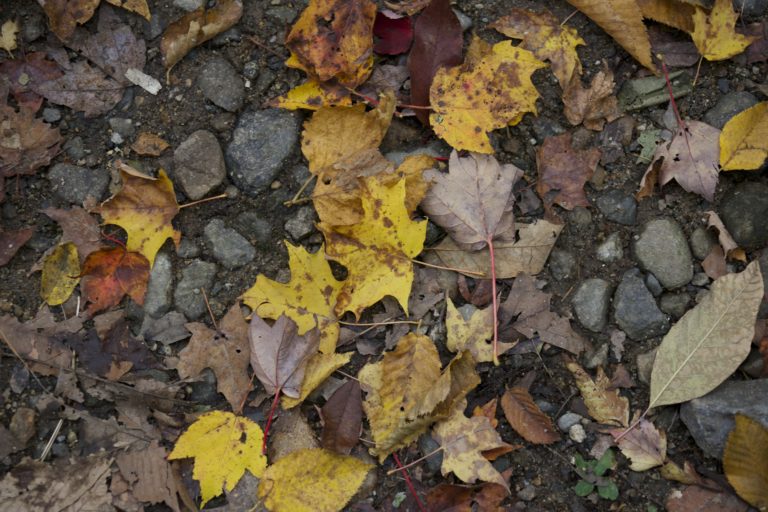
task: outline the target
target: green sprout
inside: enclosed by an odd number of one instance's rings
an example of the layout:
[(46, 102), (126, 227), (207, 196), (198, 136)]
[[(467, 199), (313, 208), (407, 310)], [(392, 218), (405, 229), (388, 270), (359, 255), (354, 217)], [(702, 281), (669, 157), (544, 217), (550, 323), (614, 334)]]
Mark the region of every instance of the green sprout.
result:
[(599, 460), (586, 461), (578, 452), (575, 456), (575, 471), (581, 478), (574, 488), (577, 495), (581, 497), (589, 496), (596, 488), (599, 496), (604, 499), (612, 501), (617, 500), (619, 492), (617, 485), (611, 480), (603, 475), (614, 466), (615, 461), (613, 451), (609, 448)]

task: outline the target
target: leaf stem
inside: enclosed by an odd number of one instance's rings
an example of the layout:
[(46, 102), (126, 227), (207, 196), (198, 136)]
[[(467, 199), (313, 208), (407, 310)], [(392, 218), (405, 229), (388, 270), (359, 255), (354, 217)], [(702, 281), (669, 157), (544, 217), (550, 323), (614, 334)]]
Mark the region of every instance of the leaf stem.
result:
[(440, 270), (445, 270), (458, 272), (466, 274), (474, 275), (480, 277), (485, 277), (485, 274), (482, 272), (465, 269), (458, 268), (448, 267), (427, 263), (426, 262), (414, 259), (411, 259), (411, 262), (421, 265), (425, 267), (434, 268)]
[(318, 175), (312, 174), (302, 185), (296, 193), (293, 198), (284, 202), (283, 204), (288, 207), (307, 202), (310, 198), (306, 197), (302, 198), (301, 196), (305, 190), (309, 185)]
[(262, 446), (262, 454), (266, 456), (266, 452), (268, 436), (274, 417), (275, 412), (279, 403), (279, 399), (282, 388), (278, 387), (275, 392), (275, 396), (268, 414), (267, 423), (265, 427)]
[(650, 409), (647, 409), (634, 421), (620, 434), (614, 438), (614, 442), (617, 443), (629, 433), (638, 426), (641, 421), (645, 418)]
[(379, 322), (364, 323), (348, 322), (338, 320), (337, 322), (341, 325), (354, 326), (377, 327), (381, 326), (390, 325), (406, 324), (411, 325), (418, 325), (421, 323), (419, 321), (399, 320), (391, 320)]
[(498, 301), (496, 283), (495, 255), (492, 237), (487, 237), (487, 243), (489, 248), (491, 276), (492, 294), (493, 322), (493, 362), (495, 366), (499, 366), (498, 351)]
[(225, 193), (214, 196), (205, 198), (185, 204), (179, 205), (179, 209), (181, 209), (211, 201), (220, 199), (224, 199), (230, 197)]
[(402, 472), (406, 483), (411, 493), (415, 499), (417, 506), (421, 512), (427, 512), (417, 493), (409, 475), (407, 471), (403, 466), (397, 454), (392, 452), (393, 459), (398, 467)]
[(396, 469), (391, 470), (387, 472), (387, 477), (402, 470), (405, 470), (415, 465), (444, 450), (445, 449), (443, 446), (439, 446), (438, 448), (407, 464), (408, 465), (401, 466)]

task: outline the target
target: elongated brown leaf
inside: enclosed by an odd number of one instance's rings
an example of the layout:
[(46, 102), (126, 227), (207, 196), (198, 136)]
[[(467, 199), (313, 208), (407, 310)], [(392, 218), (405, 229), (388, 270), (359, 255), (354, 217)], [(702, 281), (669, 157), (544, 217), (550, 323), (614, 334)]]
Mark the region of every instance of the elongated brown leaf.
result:
[(251, 346), (251, 365), (256, 376), (264, 386), (267, 393), (271, 395), (281, 391), (287, 396), (294, 398), (299, 397), (306, 366), (309, 357), (317, 351), (319, 344), (319, 331), (315, 328), (307, 332), (302, 336), (297, 335), (298, 328), (295, 322), (282, 314), (271, 327), (257, 315), (253, 313), (250, 325), (249, 334)]
[(726, 476), (740, 497), (763, 512), (768, 509), (768, 428), (759, 422), (741, 414), (737, 414), (735, 418), (735, 426), (728, 437), (723, 456), (723, 463)]
[(763, 280), (758, 262), (753, 260), (742, 273), (725, 275), (714, 282), (709, 292), (697, 306), (687, 312), (667, 333), (657, 351), (651, 377), (650, 408), (687, 401), (702, 396), (715, 388), (735, 371), (748, 355), (754, 332), (755, 320), (763, 295)]
[(362, 402), (359, 381), (350, 380), (334, 392), (322, 409), (322, 416), (324, 423), (321, 443), (322, 447), (342, 454), (349, 454), (358, 441), (362, 426)]
[(566, 360), (566, 367), (572, 373), (589, 412), (593, 419), (600, 423), (617, 425), (627, 427), (629, 422), (629, 402), (627, 398), (621, 396), (617, 390), (609, 390), (610, 381), (600, 366), (598, 367), (596, 378), (593, 380), (579, 364), (572, 360)]
[(521, 387), (516, 386), (507, 390), (501, 398), (501, 405), (505, 416), (510, 425), (518, 434), (529, 442), (536, 444), (551, 444), (561, 439), (550, 417), (545, 414), (535, 403), (528, 390)]

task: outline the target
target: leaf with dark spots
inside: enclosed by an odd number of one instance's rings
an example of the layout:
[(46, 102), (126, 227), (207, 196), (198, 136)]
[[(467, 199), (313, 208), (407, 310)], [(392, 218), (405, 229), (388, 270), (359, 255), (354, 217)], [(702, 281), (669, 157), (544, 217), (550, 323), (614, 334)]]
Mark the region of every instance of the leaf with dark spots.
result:
[(362, 402), (359, 382), (355, 380), (350, 380), (334, 392), (322, 409), (322, 416), (324, 423), (321, 443), (322, 447), (342, 454), (349, 454), (353, 448), (358, 442), (362, 426)]

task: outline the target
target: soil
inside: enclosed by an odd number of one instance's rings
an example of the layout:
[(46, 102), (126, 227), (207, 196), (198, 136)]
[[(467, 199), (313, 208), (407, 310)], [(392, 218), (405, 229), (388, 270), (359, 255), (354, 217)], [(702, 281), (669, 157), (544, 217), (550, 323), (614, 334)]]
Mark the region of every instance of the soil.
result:
[[(304, 75), (281, 64), (288, 53), (281, 44), (289, 26), (267, 13), (278, 4), (297, 14), (305, 4), (299, 0), (246, 0), (243, 17), (236, 27), (241, 36), (222, 45), (209, 42), (192, 51), (174, 67), (161, 92), (155, 97), (136, 87), (111, 114), (90, 119), (61, 106), (63, 118), (59, 123), (65, 140), (79, 134), (90, 151), (88, 166), (106, 168), (116, 159), (128, 156), (127, 145), (117, 147), (110, 142), (109, 117), (130, 117), (140, 130), (161, 134), (173, 149), (199, 128), (216, 132), (223, 148), (230, 140), (234, 115), (222, 131), (211, 127), (221, 123), (223, 111), (206, 100), (194, 83), (205, 56), (218, 52), (240, 70), (251, 60), (274, 75), (272, 83), (256, 82), (246, 89), (245, 109), (257, 107), (301, 82)], [(620, 456), (617, 469), (609, 474), (620, 490), (617, 501), (575, 496), (573, 488), (578, 480), (571, 461), (577, 452), (587, 459), (599, 433), (595, 424), (587, 424), (587, 439), (579, 444), (567, 439), (548, 447), (527, 444), (511, 429), (499, 411), (499, 432), (504, 440), (523, 447), (495, 461), (498, 470), (511, 469), (511, 495), (504, 503), (510, 510), (557, 511), (608, 510), (640, 511), (663, 510), (666, 497), (677, 485), (660, 477), (657, 471), (630, 472), (627, 460)], [(291, 170), (304, 162), (297, 146), (292, 160), (269, 190), (254, 198), (235, 190), (227, 181), (211, 194), (226, 192), (237, 196), (182, 209), (173, 222), (185, 238), (198, 239), (202, 259), (213, 261), (213, 255), (202, 240), (204, 226), (214, 217), (233, 219), (242, 212), (257, 211), (271, 223), (271, 242), (255, 245), (256, 259), (233, 272), (220, 268), (210, 299), (212, 313), (219, 319), (260, 273), (272, 278), (287, 275), (284, 224), (297, 210), (283, 205), (301, 188), (301, 175)], [(645, 221), (662, 216), (674, 217), (689, 236), (702, 222), (704, 212), (716, 206), (723, 193), (745, 178), (745, 173), (723, 173), (713, 205), (671, 183), (661, 194), (639, 202), (637, 223), (629, 227), (608, 222), (591, 207), (592, 222), (576, 223), (573, 212), (558, 211), (566, 224), (555, 246), (573, 253), (578, 260), (578, 274), (563, 280), (554, 279), (548, 265), (539, 276), (553, 295), (553, 310), (570, 315), (569, 297), (584, 278), (600, 277), (616, 285), (624, 271), (635, 266), (627, 250), (623, 259), (606, 265), (593, 258), (594, 249), (610, 233), (618, 231), (627, 244)], [(0, 272), (0, 311), (25, 321), (33, 318), (41, 307), (40, 274), (28, 271), (59, 235), (58, 225), (40, 211), (46, 207), (70, 208), (51, 191), (45, 169), (32, 176), (9, 180), (0, 220), (5, 230), (34, 225), (35, 235)], [(469, 395), (469, 410), (498, 396), (531, 370), (539, 374), (530, 391), (535, 398), (552, 404), (554, 418), (568, 410), (582, 411), (572, 376), (564, 367), (561, 350), (548, 346), (540, 354), (506, 355), (499, 366), (480, 364), (481, 385)], [(618, 91), (624, 81), (644, 74), (637, 63), (595, 24), (564, 1), (554, 0), (546, 4), (558, 19), (566, 19), (588, 43), (579, 50), (586, 81), (606, 63), (614, 70)], [(717, 80), (728, 78), (731, 90), (741, 90), (768, 74), (766, 62), (744, 68), (733, 60), (702, 63), (693, 93), (677, 101), (683, 117), (700, 120), (722, 95)], [(535, 117), (528, 115), (519, 125), (494, 133), (496, 156), (501, 162), (513, 162), (524, 170), (530, 184), (536, 180), (535, 146), (541, 142), (534, 129)], [(700, 473), (722, 473), (720, 462), (702, 454), (672, 406), (655, 415), (655, 424), (667, 431), (669, 457), (679, 463), (689, 460)], [(378, 467), (376, 483), (370, 493), (349, 505), (351, 510), (418, 510), (400, 474), (386, 475), (394, 466), (390, 459)], [(12, 392), (9, 383), (22, 364), (3, 349), (0, 365), (0, 424), (7, 425), (18, 407), (32, 407), (43, 392), (33, 378), (20, 394)], [(585, 187), (591, 203), (606, 189), (617, 188), (634, 194), (646, 167), (635, 162), (637, 155), (627, 151), (619, 160), (604, 167), (604, 175)], [(488, 41), (500, 41), (501, 35), (485, 27), (512, 7), (536, 7), (524, 0), (457, 1), (454, 6), (473, 20), (473, 30)], [(562, 113), (561, 90), (549, 72), (539, 71), (533, 77), (540, 94), (539, 122), (571, 128)], [(636, 357), (659, 345), (660, 337), (638, 342), (627, 342), (622, 362), (638, 386), (622, 391), (636, 410), (648, 404), (648, 386), (638, 381)], [(398, 119), (385, 144), (390, 150), (408, 150), (436, 139), (413, 118)], [(38, 456), (59, 419), (57, 412), (42, 413), (27, 449), (0, 460), (0, 476), (26, 456)], [(422, 493), (439, 484), (453, 481), (421, 463), (410, 470), (417, 490)], [(12, 0), (3, 2), (3, 18), (14, 17), (22, 21), (42, 15), (35, 2)], [(167, 0), (149, 2), (152, 13), (164, 24), (185, 14)], [(146, 73), (157, 78), (165, 77), (156, 39), (149, 40)], [(631, 113), (636, 125), (654, 125), (665, 105)], [(172, 150), (159, 157), (138, 160), (148, 170), (173, 167)], [(608, 343), (613, 324), (598, 334), (579, 331), (596, 346)], [(221, 395), (214, 395), (194, 409), (230, 409)], [(315, 432), (320, 432), (320, 420), (313, 402), (301, 406)], [(93, 400), (88, 411), (102, 418), (114, 413), (109, 403)], [(138, 35), (146, 34), (145, 24), (139, 17), (120, 13)], [(167, 245), (177, 282), (185, 262)], [(353, 374), (372, 357), (356, 354), (346, 373)], [(124, 304), (135, 331), (140, 326), (138, 307)], [(246, 407), (246, 414), (263, 417), (269, 407), (269, 400), (257, 407)], [(400, 454), (404, 464), (422, 455), (416, 445)], [(60, 437), (79, 432), (77, 422), (65, 421)], [(319, 245), (320, 237), (314, 234), (303, 242), (314, 251)], [(26, 46), (25, 51), (44, 49), (45, 37)], [(588, 145), (596, 145), (599, 134), (586, 133)], [(387, 332), (380, 328), (368, 336), (382, 340)], [(55, 379), (41, 378), (42, 384), (53, 390)], [(512, 280), (499, 282), (504, 297)], [(768, 182), (766, 172), (748, 177)], [(170, 381), (179, 379), (174, 370), (165, 370)], [(369, 320), (381, 308), (373, 308), (361, 321)], [(53, 162), (66, 162), (68, 158), (63, 152)], [(611, 354), (608, 367), (614, 368), (618, 362)], [(397, 133), (418, 135), (404, 141)], [(186, 343), (172, 345), (172, 356)], [(179, 203), (189, 202), (179, 191)], [(223, 505), (223, 497), (208, 506)]]

